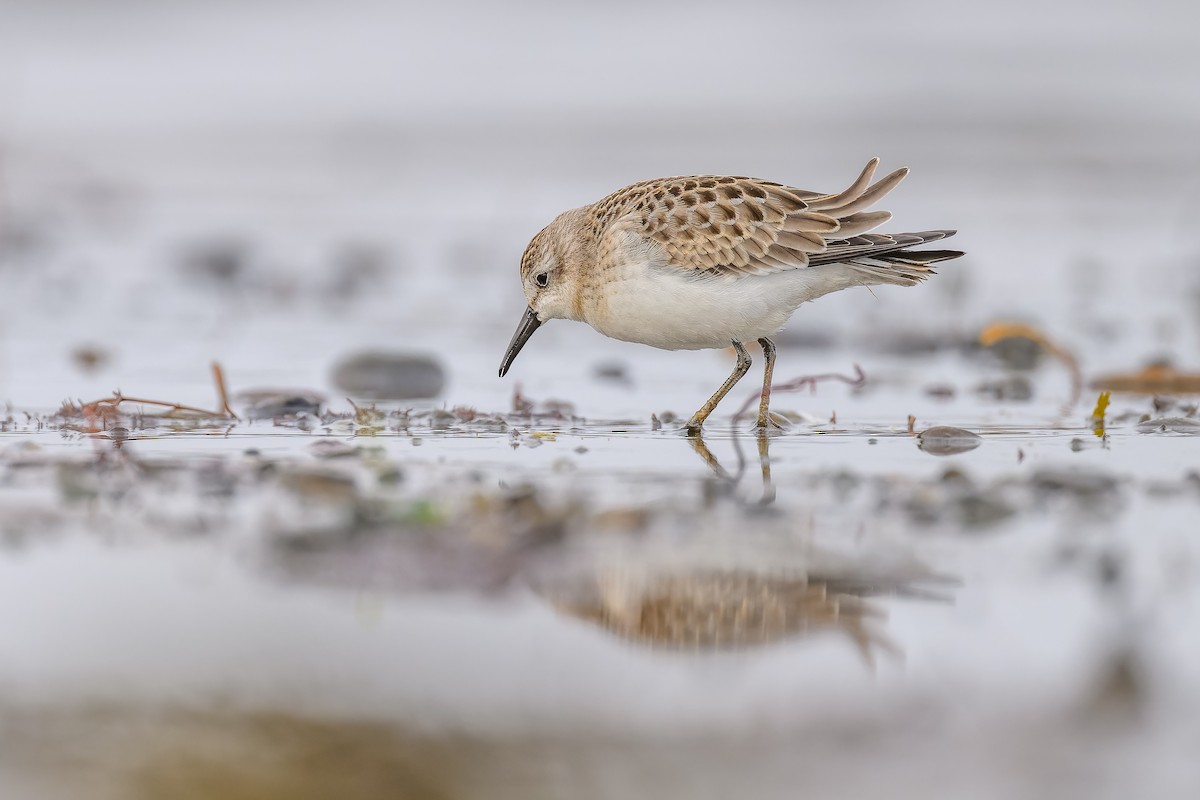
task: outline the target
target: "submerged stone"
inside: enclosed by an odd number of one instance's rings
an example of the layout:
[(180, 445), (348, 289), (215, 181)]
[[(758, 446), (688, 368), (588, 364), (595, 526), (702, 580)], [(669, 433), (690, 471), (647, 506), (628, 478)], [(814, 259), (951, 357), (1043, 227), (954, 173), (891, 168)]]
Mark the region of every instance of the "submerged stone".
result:
[(333, 383), (342, 391), (354, 397), (383, 400), (399, 400), (436, 397), (442, 391), (445, 381), (445, 372), (437, 361), (427, 355), (406, 353), (365, 352), (346, 357), (335, 365), (331, 377)]

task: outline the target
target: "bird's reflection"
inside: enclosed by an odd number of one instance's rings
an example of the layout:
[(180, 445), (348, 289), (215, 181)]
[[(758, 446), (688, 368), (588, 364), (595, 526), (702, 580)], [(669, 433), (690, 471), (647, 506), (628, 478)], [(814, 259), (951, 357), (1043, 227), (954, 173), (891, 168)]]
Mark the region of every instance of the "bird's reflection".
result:
[(647, 581), (629, 581), (630, 576), (611, 571), (598, 574), (593, 592), (583, 592), (570, 600), (559, 599), (555, 604), (557, 611), (594, 624), (614, 635), (638, 645), (685, 652), (711, 652), (745, 650), (803, 637), (823, 631), (840, 631), (852, 641), (867, 664), (873, 664), (877, 650), (894, 652), (896, 648), (881, 631), (884, 614), (861, 593), (856, 593), (827, 580), (761, 574), (748, 570), (665, 573)]
[[(731, 438), (736, 456), (736, 467), (733, 473), (727, 471), (708, 447), (701, 434), (697, 433), (688, 436), (687, 440), (693, 449), (720, 480), (732, 486), (738, 485), (742, 479), (747, 468), (747, 463), (742, 446), (742, 437), (735, 432)], [(774, 503), (777, 495), (771, 478), (771, 466), (769, 454), (770, 436), (758, 431), (755, 437), (763, 488), (761, 497), (756, 501), (760, 505), (768, 505)]]
[(595, 626), (627, 642), (658, 650), (707, 653), (747, 650), (827, 632), (840, 632), (853, 643), (866, 664), (873, 667), (877, 652), (899, 652), (884, 633), (886, 617), (877, 599), (887, 596), (946, 601), (947, 578), (910, 559), (854, 559), (821, 552), (803, 539), (775, 535), (759, 536), (741, 529), (701, 542), (676, 538), (628, 540), (594, 551), (564, 568), (536, 589), (559, 613)]

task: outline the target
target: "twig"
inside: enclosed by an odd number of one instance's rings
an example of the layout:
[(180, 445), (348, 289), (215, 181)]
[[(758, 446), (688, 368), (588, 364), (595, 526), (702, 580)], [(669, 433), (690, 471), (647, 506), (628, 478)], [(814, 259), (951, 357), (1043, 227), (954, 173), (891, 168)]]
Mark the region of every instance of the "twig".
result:
[(130, 403), (162, 407), (168, 409), (164, 416), (177, 412), (192, 414), (207, 417), (221, 418), (225, 415), (221, 412), (217, 412), (167, 401), (161, 401), (142, 398), (126, 397), (117, 389), (111, 398), (104, 398), (81, 405), (80, 412), (85, 414), (92, 413), (103, 413), (104, 408), (113, 409), (124, 403)]
[(219, 362), (214, 361), (211, 365), (213, 375), (218, 395), (219, 406), (225, 414), (232, 419), (240, 421), (239, 417), (234, 413), (229, 404), (228, 396), (222, 367)]
[(221, 410), (215, 411), (173, 402), (126, 396), (118, 389), (114, 391), (112, 396), (85, 403), (81, 401), (76, 405), (69, 401), (65, 401), (58, 414), (65, 416), (99, 417), (108, 420), (120, 414), (120, 406), (127, 403), (144, 406), (151, 406), (166, 409), (159, 417), (168, 418), (183, 415), (194, 417), (212, 419), (231, 419), (240, 421), (229, 405), (223, 370), (218, 362), (212, 362), (212, 370)]
[[(854, 388), (860, 388), (865, 385), (866, 377), (860, 366), (854, 363), (855, 377), (850, 377), (835, 373), (802, 376), (783, 383), (773, 384), (770, 393), (798, 391), (806, 387), (815, 391), (817, 384), (822, 381), (835, 380), (843, 382)], [(743, 416), (756, 399), (760, 398), (760, 394), (756, 393), (748, 397), (732, 418), (735, 423)]]

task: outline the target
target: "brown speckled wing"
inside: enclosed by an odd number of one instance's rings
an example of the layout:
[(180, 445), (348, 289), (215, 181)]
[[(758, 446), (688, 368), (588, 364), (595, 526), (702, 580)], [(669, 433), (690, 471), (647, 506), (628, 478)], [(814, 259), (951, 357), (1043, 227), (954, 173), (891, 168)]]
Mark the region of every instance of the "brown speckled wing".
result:
[(828, 250), (830, 240), (850, 240), (890, 218), (890, 213), (862, 211), (897, 185), (908, 172), (903, 168), (871, 185), (878, 160), (872, 158), (857, 180), (842, 193), (822, 194), (754, 178), (723, 176), (699, 176), (664, 178), (634, 184), (599, 201), (593, 209), (594, 233), (599, 239), (606, 234), (628, 231), (637, 233), (660, 245), (677, 268), (735, 276), (760, 275), (809, 266)]

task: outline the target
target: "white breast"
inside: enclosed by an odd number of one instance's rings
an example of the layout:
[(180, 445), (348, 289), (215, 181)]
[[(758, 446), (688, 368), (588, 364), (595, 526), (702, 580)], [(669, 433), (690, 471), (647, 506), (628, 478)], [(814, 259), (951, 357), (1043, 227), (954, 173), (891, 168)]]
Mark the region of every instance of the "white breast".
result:
[(606, 273), (611, 278), (603, 288), (603, 298), (585, 318), (597, 331), (614, 338), (671, 350), (719, 348), (728, 347), (732, 341), (748, 342), (775, 334), (801, 303), (857, 283), (852, 270), (837, 264), (803, 268), (761, 276), (726, 277), (692, 272), (666, 266), (664, 257), (627, 262), (623, 267)]

